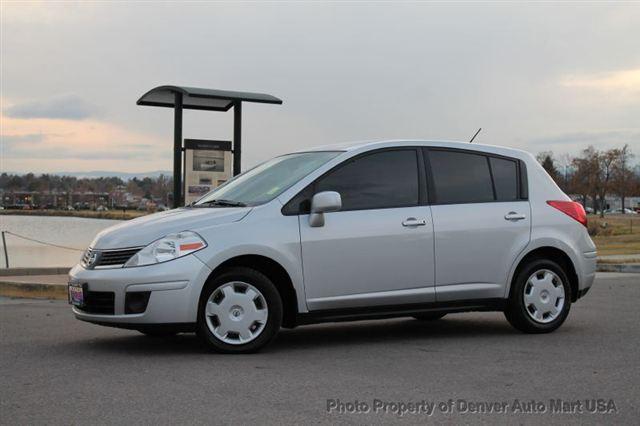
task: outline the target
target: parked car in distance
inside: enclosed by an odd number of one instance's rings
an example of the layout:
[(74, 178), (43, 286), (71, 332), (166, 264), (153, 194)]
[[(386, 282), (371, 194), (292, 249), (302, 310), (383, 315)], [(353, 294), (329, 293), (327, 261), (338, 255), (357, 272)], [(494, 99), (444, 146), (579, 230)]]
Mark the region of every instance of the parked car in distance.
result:
[(322, 322), (410, 316), (422, 321), (435, 321), (450, 313), (470, 311), (502, 311), (513, 326), (526, 333), (546, 333), (557, 329), (567, 318), (571, 304), (586, 294), (595, 279), (596, 249), (586, 230), (587, 219), (583, 207), (562, 192), (532, 155), (523, 151), (494, 146), (449, 142), (411, 141), (383, 141), (330, 146), (279, 156), (240, 174), (188, 206), (127, 221), (99, 233), (70, 274), (69, 297), (76, 318), (101, 325), (133, 329), (152, 336), (195, 331), (205, 344), (218, 352), (239, 353), (254, 352), (271, 342), (280, 328)]
[(615, 209), (609, 212), (612, 214), (630, 214), (634, 215), (638, 213), (634, 210), (627, 208), (621, 209), (623, 208), (618, 208), (620, 209)]

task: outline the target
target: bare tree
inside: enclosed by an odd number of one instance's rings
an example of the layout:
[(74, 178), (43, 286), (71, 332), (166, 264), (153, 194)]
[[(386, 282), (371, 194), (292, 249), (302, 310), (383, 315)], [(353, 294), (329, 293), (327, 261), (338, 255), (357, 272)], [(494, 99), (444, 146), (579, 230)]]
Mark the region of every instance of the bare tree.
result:
[(596, 159), (597, 153), (592, 146), (582, 151), (582, 155), (573, 159), (572, 164), (573, 172), (571, 178), (571, 187), (574, 192), (581, 195), (583, 205), (586, 207), (588, 198), (592, 197), (594, 212), (597, 208), (596, 177), (598, 168)]
[(622, 213), (625, 214), (625, 198), (632, 192), (633, 188), (634, 173), (630, 166), (630, 162), (633, 157), (631, 150), (626, 143), (623, 148), (617, 150), (617, 157), (614, 164), (612, 184), (612, 192), (621, 198), (622, 209)]
[(598, 167), (596, 183), (596, 188), (600, 201), (600, 214), (603, 219), (606, 206), (606, 197), (607, 193), (611, 192), (612, 186), (612, 181), (615, 165), (620, 152), (617, 148), (602, 152), (596, 152), (597, 164)]
[(601, 165), (601, 153), (592, 146), (590, 146), (582, 151), (582, 156), (575, 160), (577, 168), (576, 172), (578, 183), (584, 187), (584, 191), (591, 197), (594, 212), (600, 211), (603, 212), (604, 208), (602, 201), (599, 197), (602, 185)]

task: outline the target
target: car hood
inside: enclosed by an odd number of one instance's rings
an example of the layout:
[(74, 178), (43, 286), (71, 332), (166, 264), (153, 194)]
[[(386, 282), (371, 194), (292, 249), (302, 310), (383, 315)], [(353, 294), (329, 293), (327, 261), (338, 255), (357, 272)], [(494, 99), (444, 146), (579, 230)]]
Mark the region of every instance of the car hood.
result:
[(180, 208), (133, 219), (108, 228), (97, 234), (90, 246), (95, 249), (112, 249), (144, 246), (170, 233), (188, 230), (197, 231), (202, 228), (239, 221), (251, 211), (250, 207), (223, 207), (219, 208)]

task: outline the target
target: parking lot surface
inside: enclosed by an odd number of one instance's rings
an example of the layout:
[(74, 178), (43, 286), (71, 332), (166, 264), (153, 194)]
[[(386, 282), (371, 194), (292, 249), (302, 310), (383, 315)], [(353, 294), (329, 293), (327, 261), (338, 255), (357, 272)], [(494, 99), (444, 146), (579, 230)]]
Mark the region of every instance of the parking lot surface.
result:
[(636, 424), (640, 411), (640, 274), (599, 274), (591, 293), (573, 306), (567, 322), (555, 333), (544, 335), (524, 335), (511, 328), (501, 313), (452, 314), (435, 323), (404, 319), (317, 325), (282, 331), (274, 344), (259, 354), (240, 356), (211, 354), (203, 349), (194, 335), (185, 334), (170, 338), (149, 338), (136, 332), (99, 327), (75, 320), (66, 302), (2, 298), (0, 302), (1, 352), (0, 419), (2, 424), (207, 423), (327, 424), (332, 423), (422, 423), (426, 422), (508, 424), (552, 423), (557, 424), (612, 423)]

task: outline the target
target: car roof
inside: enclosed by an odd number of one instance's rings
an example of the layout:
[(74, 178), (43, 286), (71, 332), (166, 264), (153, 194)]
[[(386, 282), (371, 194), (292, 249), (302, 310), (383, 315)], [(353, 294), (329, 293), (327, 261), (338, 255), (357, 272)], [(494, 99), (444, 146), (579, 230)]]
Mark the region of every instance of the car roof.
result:
[(510, 156), (515, 155), (522, 158), (522, 154), (531, 155), (525, 151), (501, 146), (454, 141), (440, 140), (425, 140), (403, 139), (391, 139), (389, 140), (379, 140), (365, 141), (347, 142), (320, 146), (308, 149), (301, 150), (298, 152), (321, 151), (367, 151), (372, 149), (401, 146), (423, 146), (461, 149), (499, 154)]

